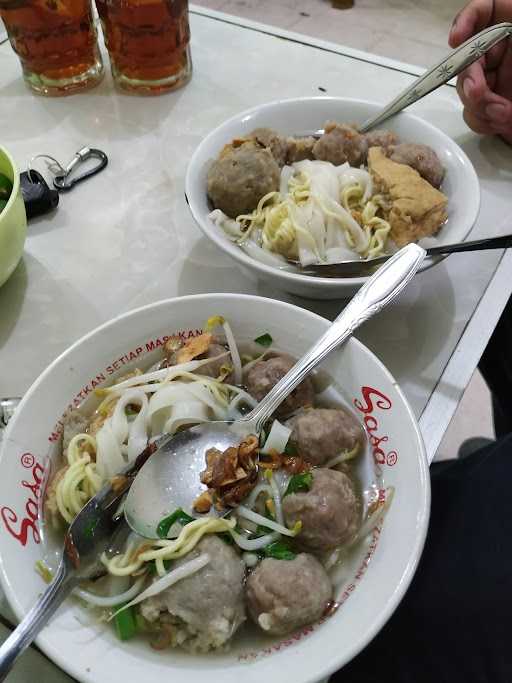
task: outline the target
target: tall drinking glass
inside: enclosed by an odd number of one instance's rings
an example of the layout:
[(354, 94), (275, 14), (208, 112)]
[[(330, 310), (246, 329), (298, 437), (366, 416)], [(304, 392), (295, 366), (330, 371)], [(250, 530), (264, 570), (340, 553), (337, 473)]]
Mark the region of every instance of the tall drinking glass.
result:
[(114, 81), (121, 89), (141, 94), (159, 94), (177, 88), (189, 82), (192, 72), (192, 66), (190, 52), (190, 34), (188, 18), (188, 0), (96, 0), (96, 4), (102, 23), (106, 45), (109, 53)]
[(103, 75), (103, 66), (98, 47), (96, 30), (93, 22), (91, 0), (0, 0), (0, 15), (5, 23), (11, 44), (21, 61), (25, 81), (37, 93), (45, 95), (63, 95), (92, 87), (100, 81)]

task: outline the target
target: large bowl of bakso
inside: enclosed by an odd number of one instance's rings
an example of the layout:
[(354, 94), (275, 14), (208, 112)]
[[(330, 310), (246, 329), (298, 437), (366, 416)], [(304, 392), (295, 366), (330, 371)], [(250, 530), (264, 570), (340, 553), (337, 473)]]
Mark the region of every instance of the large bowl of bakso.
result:
[(480, 198), (479, 182), (470, 160), (452, 139), (423, 119), (407, 112), (396, 115), (381, 128), (362, 135), (357, 126), (378, 112), (380, 105), (364, 101), (323, 97), (275, 101), (238, 114), (212, 131), (199, 145), (190, 162), (186, 179), (186, 194), (192, 215), (205, 235), (236, 261), (246, 274), (269, 282), (283, 289), (307, 297), (335, 298), (352, 294), (363, 284), (366, 278), (320, 278), (306, 274), (307, 266), (350, 260), (365, 260), (391, 253), (412, 241), (427, 246), (464, 241), (477, 218)]
[[(413, 575), (424, 543), (429, 511), (428, 467), (417, 422), (402, 392), (381, 362), (360, 342), (352, 338), (289, 395), (260, 433), (225, 451), (207, 450), (191, 509), (169, 509), (166, 502), (146, 501), (158, 509), (156, 529), (143, 538), (122, 522), (111, 549), (98, 558), (100, 569), (94, 579), (76, 588), (36, 641), (46, 654), (78, 681), (92, 683), (185, 680), (195, 683), (208, 679), (236, 683), (241, 679), (281, 683), (283, 674), (297, 683), (314, 682), (342, 667), (374, 637), (399, 603)], [(323, 318), (283, 302), (232, 293), (184, 297), (156, 303), (118, 317), (80, 340), (53, 362), (28, 391), (10, 424), (1, 455), (0, 557), (2, 586), (16, 615), (22, 619), (52, 577), (65, 531), (83, 505), (142, 451), (162, 436), (254, 406), (330, 324)]]

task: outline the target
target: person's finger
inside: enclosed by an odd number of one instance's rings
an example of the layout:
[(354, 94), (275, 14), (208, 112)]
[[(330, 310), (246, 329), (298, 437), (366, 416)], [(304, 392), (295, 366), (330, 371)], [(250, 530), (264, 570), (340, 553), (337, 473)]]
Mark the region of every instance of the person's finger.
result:
[(487, 120), (482, 119), (472, 113), (470, 110), (464, 109), (463, 114), (464, 120), (469, 127), (475, 132), (479, 134), (486, 135), (492, 135), (497, 133)]
[(505, 50), (503, 54), (499, 65), (496, 72), (497, 75), (494, 86), (489, 86), (498, 94), (507, 99), (512, 101), (512, 46), (510, 45), (510, 41), (506, 41)]
[(478, 98), (474, 96), (474, 92), (470, 90), (468, 95), (468, 85), (467, 81), (462, 86), (458, 83), (458, 90), (462, 89), (461, 99), (464, 105), (464, 117), (466, 121), (474, 131), (480, 133), (497, 132), (502, 133), (512, 131), (512, 102), (508, 99), (501, 96), (487, 88)]
[(457, 91), (465, 108), (472, 116), (482, 120), (488, 120), (490, 125), (497, 127), (501, 130), (503, 126), (507, 126), (512, 119), (512, 102), (507, 98), (490, 89), (491, 82), (496, 88), (497, 76), (493, 71), (485, 75), (481, 62), (476, 62), (461, 74), (457, 82)]
[(457, 14), (452, 25), (449, 36), (449, 45), (453, 48), (458, 46), (477, 32), (488, 26), (493, 14), (493, 3), (489, 0), (472, 0)]
[(485, 69), (496, 69), (501, 63), (506, 52), (509, 41), (507, 40), (503, 40), (496, 45), (491, 48), (485, 55)]
[(464, 106), (472, 110), (476, 110), (480, 107), (481, 103), (489, 99), (492, 94), (487, 81), (483, 66), (482, 59), (470, 65), (467, 69), (460, 73), (457, 80), (457, 91)]
[(497, 72), (498, 71), (486, 71), (486, 78), (487, 84), (489, 88), (492, 92), (496, 92)]
[(496, 133), (503, 135), (512, 135), (512, 108), (507, 101), (504, 105), (497, 104), (489, 105), (486, 110), (489, 114), (486, 118), (486, 122), (494, 131)]

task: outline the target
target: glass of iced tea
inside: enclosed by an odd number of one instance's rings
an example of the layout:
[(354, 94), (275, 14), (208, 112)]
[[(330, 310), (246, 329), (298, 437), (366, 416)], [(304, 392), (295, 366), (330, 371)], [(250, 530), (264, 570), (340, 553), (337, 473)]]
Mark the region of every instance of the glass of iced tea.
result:
[(46, 95), (62, 95), (92, 87), (100, 81), (103, 75), (103, 66), (98, 47), (96, 30), (93, 22), (91, 0), (0, 0), (0, 14), (6, 26), (12, 47), (20, 58), (25, 80), (34, 91)]
[(102, 23), (106, 45), (109, 53), (114, 81), (121, 89), (141, 94), (158, 94), (178, 88), (189, 81), (192, 73), (192, 66), (190, 52), (190, 34), (188, 18), (188, 0), (95, 0)]

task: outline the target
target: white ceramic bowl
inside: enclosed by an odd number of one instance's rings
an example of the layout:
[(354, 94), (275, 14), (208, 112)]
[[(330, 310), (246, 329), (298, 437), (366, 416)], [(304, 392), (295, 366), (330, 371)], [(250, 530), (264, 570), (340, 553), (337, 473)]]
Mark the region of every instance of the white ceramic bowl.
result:
[[(345, 278), (341, 279), (318, 278), (286, 271), (260, 263), (246, 254), (223, 233), (208, 217), (211, 210), (207, 197), (207, 174), (209, 167), (224, 145), (233, 139), (247, 134), (258, 127), (269, 127), (285, 135), (299, 134), (321, 128), (328, 119), (343, 122), (363, 122), (382, 108), (380, 104), (342, 98), (316, 97), (274, 101), (238, 114), (219, 126), (203, 139), (191, 159), (186, 176), (186, 195), (193, 217), (206, 236), (234, 259), (244, 273), (268, 282), (283, 290), (309, 298), (333, 299), (351, 296), (368, 278)], [(462, 241), (467, 237), (477, 218), (480, 202), (479, 182), (470, 160), (454, 141), (438, 129), (417, 116), (403, 112), (381, 126), (397, 133), (403, 141), (417, 142), (429, 145), (436, 151), (446, 171), (442, 189), (448, 196), (448, 223), (440, 230), (437, 240), (440, 245)]]
[[(89, 683), (184, 681), (202, 683), (207, 679), (227, 683), (282, 683), (283, 677), (295, 683), (312, 683), (343, 666), (373, 638), (399, 603), (413, 575), (422, 550), (427, 527), (430, 496), (428, 468), (419, 429), (402, 392), (381, 362), (355, 338), (330, 356), (324, 367), (340, 384), (354, 411), (364, 420), (373, 444), (373, 453), (383, 485), (396, 487), (395, 497), (382, 528), (355, 553), (336, 589), (336, 598), (344, 604), (323, 623), (282, 640), (267, 640), (257, 643), (243, 640), (231, 652), (207, 656), (194, 656), (174, 651), (155, 652), (142, 640), (120, 643), (109, 626), (99, 624), (77, 604), (68, 600), (38, 638), (38, 645), (61, 667), (78, 680)], [(41, 483), (47, 457), (54, 457), (60, 416), (69, 405), (79, 404), (95, 385), (104, 385), (117, 365), (119, 372), (126, 372), (125, 360), (133, 353), (139, 364), (152, 361), (165, 334), (200, 329), (209, 315), (220, 314), (229, 319), (238, 338), (248, 340), (267, 330), (279, 346), (298, 356), (328, 327), (328, 320), (286, 303), (257, 297), (228, 294), (213, 294), (185, 297), (159, 302), (120, 316), (85, 336), (59, 357), (45, 371), (26, 394), (8, 428), (0, 459), (0, 568), (2, 586), (15, 613), (21, 619), (45, 586), (33, 567), (53, 545), (40, 537), (37, 524), (38, 505), (42, 496)]]

